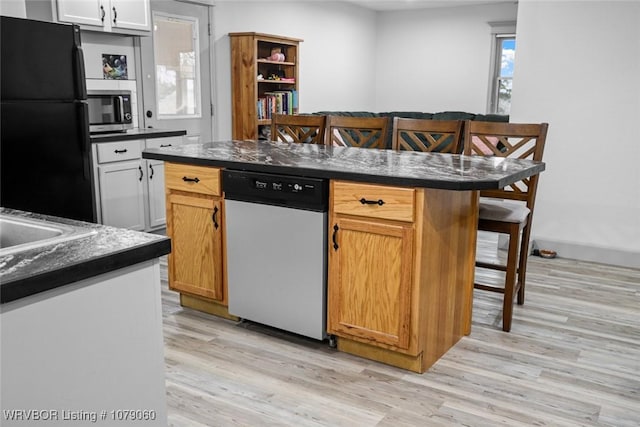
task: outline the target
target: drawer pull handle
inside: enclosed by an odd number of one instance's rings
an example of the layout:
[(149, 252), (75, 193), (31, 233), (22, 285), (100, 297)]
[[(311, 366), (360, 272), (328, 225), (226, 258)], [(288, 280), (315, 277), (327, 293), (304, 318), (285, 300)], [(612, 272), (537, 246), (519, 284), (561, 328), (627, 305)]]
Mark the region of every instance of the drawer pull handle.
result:
[(338, 225), (336, 223), (333, 228), (334, 231), (332, 237), (333, 243), (333, 247), (335, 251), (337, 251), (339, 247), (337, 241), (337, 233), (339, 229)]
[(121, 150), (116, 149), (115, 151), (114, 149), (114, 153), (119, 154), (125, 153), (129, 150), (125, 149)]
[(173, 145), (171, 144), (161, 144), (160, 147), (161, 148), (169, 147)]
[(367, 204), (372, 205), (376, 204), (380, 206), (384, 205), (385, 203), (382, 199), (374, 200), (368, 200), (364, 198), (361, 198), (360, 201), (362, 205)]
[(219, 210), (217, 206), (215, 206), (213, 212), (212, 216), (212, 220), (214, 224), (215, 229), (217, 230), (219, 226), (217, 219), (217, 214)]
[(182, 180), (186, 182), (191, 182), (198, 183), (200, 181), (199, 178), (195, 177), (196, 178), (191, 178), (184, 176), (183, 176)]

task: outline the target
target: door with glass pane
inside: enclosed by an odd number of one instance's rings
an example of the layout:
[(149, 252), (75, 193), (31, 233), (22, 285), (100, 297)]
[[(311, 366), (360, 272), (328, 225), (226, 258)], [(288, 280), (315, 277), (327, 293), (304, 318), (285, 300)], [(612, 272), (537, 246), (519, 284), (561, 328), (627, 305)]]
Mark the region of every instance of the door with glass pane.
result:
[(212, 140), (212, 84), (210, 40), (209, 32), (210, 20), (209, 6), (175, 1), (152, 2), (152, 37), (140, 37), (143, 90), (143, 112), (144, 126), (172, 130), (186, 130), (188, 140), (192, 142), (206, 142)]

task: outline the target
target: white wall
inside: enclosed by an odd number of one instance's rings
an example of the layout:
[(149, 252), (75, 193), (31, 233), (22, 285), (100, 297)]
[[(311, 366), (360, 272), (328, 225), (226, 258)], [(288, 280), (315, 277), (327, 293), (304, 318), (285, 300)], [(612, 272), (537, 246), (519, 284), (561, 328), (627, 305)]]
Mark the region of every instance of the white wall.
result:
[(375, 105), (374, 81), (376, 48), (375, 43), (375, 12), (341, 2), (299, 2), (217, 1), (214, 10), (215, 69), (216, 139), (231, 139), (231, 92), (229, 32), (258, 32), (293, 37), (303, 39), (300, 50), (299, 88), (300, 92), (300, 112), (312, 112), (322, 110), (373, 110)]
[(640, 267), (640, 130), (640, 1), (555, 1), (519, 0), (517, 39), (518, 43), (513, 85), (511, 121), (547, 121), (550, 125), (544, 157), (547, 167), (540, 180), (532, 237), (546, 247), (557, 249), (560, 256)]
[(21, 18), (26, 18), (26, 11), (25, 0), (2, 0), (0, 3), (0, 15), (5, 16), (11, 16)]
[(492, 39), (490, 22), (501, 21), (515, 21), (517, 16), (517, 6), (514, 2), (501, 4), (465, 6), (379, 13), (377, 29), (376, 69), (377, 73), (375, 90), (377, 111), (412, 111), (435, 112), (450, 110), (477, 113), (486, 113)]
[(85, 62), (85, 74), (88, 79), (103, 79), (102, 58), (102, 54), (110, 54), (125, 55), (127, 60), (127, 74), (129, 80), (136, 80), (134, 53), (134, 37), (82, 30), (81, 36), (83, 51)]

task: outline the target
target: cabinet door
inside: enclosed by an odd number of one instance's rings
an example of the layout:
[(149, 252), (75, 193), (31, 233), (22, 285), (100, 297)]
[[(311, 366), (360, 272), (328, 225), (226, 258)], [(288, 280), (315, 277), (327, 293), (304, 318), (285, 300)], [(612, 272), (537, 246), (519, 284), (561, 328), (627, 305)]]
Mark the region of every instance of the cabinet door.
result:
[(165, 184), (164, 171), (164, 162), (157, 160), (148, 160), (146, 163), (146, 171), (148, 187), (149, 227), (156, 228), (165, 226), (166, 222)]
[(144, 230), (145, 226), (144, 199), (144, 172), (140, 160), (133, 161), (119, 162), (98, 166), (100, 200), (103, 224), (123, 228), (138, 230)]
[(104, 21), (109, 19), (109, 14), (106, 8), (108, 6), (103, 6), (103, 0), (57, 0), (58, 21), (102, 27), (106, 26)]
[(331, 224), (331, 235), (329, 252), (328, 317), (328, 332), (339, 336), (356, 338), (374, 343), (380, 343), (407, 349), (409, 345), (410, 329), (410, 308), (413, 256), (413, 226), (409, 224), (400, 224), (371, 220), (361, 220), (336, 216)]
[(128, 29), (148, 31), (151, 29), (150, 24), (150, 5), (149, 0), (110, 0), (111, 27), (116, 28), (123, 28)]
[[(166, 209), (165, 178), (165, 166), (163, 161), (155, 160), (146, 160), (146, 166), (148, 205), (148, 228), (154, 229), (166, 226)], [(146, 148), (157, 148), (182, 145), (184, 140), (182, 136), (168, 137), (153, 139), (147, 139), (145, 143)]]
[(169, 194), (167, 200), (168, 205), (167, 214), (167, 233), (172, 239), (172, 251), (169, 257), (169, 287), (174, 290), (200, 296), (219, 301), (223, 301), (222, 250), (222, 200), (218, 197), (177, 194)]

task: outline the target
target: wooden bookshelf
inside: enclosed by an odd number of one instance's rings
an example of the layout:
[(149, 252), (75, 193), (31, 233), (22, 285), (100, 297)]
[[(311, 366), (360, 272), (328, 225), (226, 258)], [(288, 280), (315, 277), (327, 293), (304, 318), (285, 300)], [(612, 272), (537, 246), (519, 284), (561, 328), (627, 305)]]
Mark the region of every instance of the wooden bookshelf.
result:
[[(259, 138), (259, 127), (270, 125), (271, 100), (282, 108), (282, 113), (292, 114), (297, 112), (298, 92), (299, 45), (303, 40), (295, 38), (252, 32), (242, 32), (240, 33), (229, 33), (231, 48), (232, 115), (232, 138), (243, 140)], [(284, 60), (271, 60), (273, 52), (284, 54)], [(269, 93), (278, 93), (282, 95), (269, 95)]]

